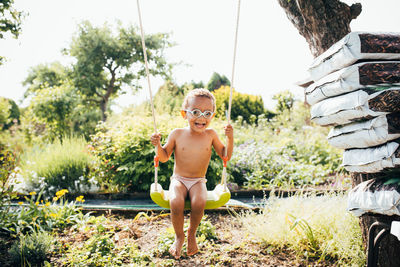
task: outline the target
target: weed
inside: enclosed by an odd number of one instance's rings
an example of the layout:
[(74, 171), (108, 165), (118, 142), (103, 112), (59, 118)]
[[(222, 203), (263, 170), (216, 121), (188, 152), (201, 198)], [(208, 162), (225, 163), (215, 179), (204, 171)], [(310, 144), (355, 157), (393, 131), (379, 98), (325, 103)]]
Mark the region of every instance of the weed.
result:
[(352, 265), (361, 266), (365, 264), (365, 257), (362, 246), (361, 230), (358, 223), (358, 219), (346, 211), (347, 203), (347, 197), (343, 194), (336, 195), (330, 194), (322, 196), (308, 195), (303, 194), (284, 199), (278, 198), (272, 198), (267, 201), (264, 210), (259, 214), (249, 212), (241, 214), (239, 218), (247, 232), (266, 247), (272, 247), (278, 249), (286, 248), (295, 251), (300, 256), (306, 259), (311, 258), (315, 260), (321, 260), (326, 259), (332, 261), (339, 265)]
[(12, 263), (16, 266), (41, 266), (45, 261), (49, 259), (49, 256), (53, 242), (53, 238), (49, 233), (45, 232), (34, 232), (28, 235), (21, 235), (19, 239), (15, 241), (9, 251)]

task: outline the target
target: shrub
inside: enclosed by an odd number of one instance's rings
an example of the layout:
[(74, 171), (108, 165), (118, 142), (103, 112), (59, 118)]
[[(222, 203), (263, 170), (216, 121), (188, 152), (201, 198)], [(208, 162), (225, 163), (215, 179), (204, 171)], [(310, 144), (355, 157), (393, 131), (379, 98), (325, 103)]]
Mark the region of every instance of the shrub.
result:
[[(124, 121), (119, 121), (115, 117), (112, 124), (104, 124), (98, 127), (98, 132), (92, 138), (91, 146), (92, 152), (98, 157), (98, 165), (97, 174), (105, 190), (125, 191), (134, 192), (148, 191), (151, 185), (154, 181), (154, 167), (153, 163), (154, 153), (154, 147), (150, 142), (150, 137), (153, 132), (153, 122), (151, 117), (143, 116), (137, 115), (128, 120), (124, 117)], [(162, 144), (164, 144), (168, 135), (174, 128), (185, 127), (185, 121), (178, 117), (167, 115), (157, 116), (157, 124), (158, 130), (162, 135)], [(222, 174), (222, 162), (214, 151), (213, 152), (208, 170), (206, 175), (208, 188), (214, 188), (219, 181)], [(170, 177), (172, 175), (174, 163), (172, 158), (165, 163), (160, 163), (158, 174), (158, 181), (164, 188), (168, 188)]]
[(6, 224), (10, 219), (10, 211), (11, 201), (16, 198), (16, 193), (14, 190), (14, 185), (12, 182), (11, 175), (16, 163), (15, 154), (10, 151), (8, 147), (0, 143), (0, 233), (5, 228)]
[[(240, 93), (233, 90), (233, 101), (232, 99), (231, 118), (232, 120), (236, 120), (240, 115), (243, 119), (243, 120), (249, 123), (254, 123), (258, 115), (264, 114), (264, 105), (261, 96), (257, 96), (253, 95)], [(213, 92), (216, 99), (217, 110), (216, 111), (216, 117), (219, 117), (225, 119), (225, 112), (228, 108), (229, 104), (230, 86), (223, 86)]]
[(34, 232), (27, 235), (21, 235), (19, 239), (15, 241), (9, 251), (10, 256), (13, 266), (42, 266), (45, 261), (49, 259), (49, 256), (53, 242), (53, 237), (49, 233), (45, 232)]
[(89, 180), (89, 173), (93, 158), (87, 151), (87, 145), (84, 139), (80, 138), (65, 138), (62, 143), (56, 142), (46, 145), (44, 148), (36, 147), (32, 149), (23, 156), (23, 161), (21, 165), (22, 175), (25, 179), (27, 191), (41, 191), (43, 188), (45, 196), (53, 195), (55, 192), (66, 188), (70, 192), (88, 192), (95, 183), (94, 179)]
[(319, 127), (313, 127), (306, 125), (309, 115), (308, 108), (296, 101), (292, 108), (288, 109), (276, 116), (272, 120), (268, 120), (264, 115), (260, 115), (257, 120), (257, 125), (252, 125), (239, 120), (234, 123), (235, 133), (235, 148), (231, 162), (228, 166), (228, 170), (234, 181), (240, 185), (245, 184), (249, 187), (260, 188), (270, 186), (283, 186), (288, 187), (324, 184), (334, 177), (345, 172), (341, 164), (341, 151), (329, 145), (326, 139), (327, 129)]
[(300, 157), (303, 155), (297, 155), (297, 160), (294, 150), (291, 150), (286, 147), (281, 147), (277, 148), (262, 142), (249, 141), (236, 147), (235, 152), (231, 160), (228, 170), (236, 183), (252, 188), (256, 188), (260, 189), (266, 187), (285, 187), (289, 188), (310, 185), (316, 185), (324, 183), (327, 176), (333, 171), (319, 162), (311, 162)]

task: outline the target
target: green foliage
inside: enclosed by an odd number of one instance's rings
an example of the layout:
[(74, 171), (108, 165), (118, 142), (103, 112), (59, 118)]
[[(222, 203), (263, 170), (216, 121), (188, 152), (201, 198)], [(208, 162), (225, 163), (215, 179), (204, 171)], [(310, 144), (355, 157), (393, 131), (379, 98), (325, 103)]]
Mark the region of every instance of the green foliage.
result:
[(206, 89), (207, 89), (212, 92), (218, 89), (223, 86), (230, 86), (230, 82), (228, 78), (224, 75), (222, 76), (219, 74), (215, 72), (214, 72), (211, 77), (208, 83), (207, 82)]
[[(140, 78), (145, 76), (144, 59), (141, 42), (141, 38), (137, 29), (131, 26), (126, 28), (119, 27), (115, 36), (112, 30), (107, 24), (102, 27), (94, 27), (87, 20), (80, 25), (76, 34), (73, 38), (70, 49), (66, 52), (77, 60), (73, 67), (73, 74), (75, 86), (86, 99), (98, 105), (102, 113), (102, 121), (106, 120), (106, 112), (109, 100), (117, 96), (121, 92), (124, 85), (131, 87), (135, 92), (138, 88), (136, 81)], [(145, 39), (148, 59), (152, 75), (160, 75), (167, 76), (170, 66), (166, 62), (163, 55), (164, 49), (171, 45), (167, 40), (169, 35), (160, 33), (146, 36)]]
[(46, 129), (45, 134), (48, 140), (52, 141), (57, 138), (60, 142), (67, 135), (71, 135), (72, 117), (72, 112), (77, 104), (77, 99), (71, 87), (66, 84), (64, 84), (58, 87), (52, 87), (40, 89), (36, 95), (32, 99), (26, 115), (29, 116), (31, 123), (44, 124)]
[(82, 215), (80, 208), (76, 206), (76, 202), (83, 202), (83, 196), (79, 197), (74, 201), (69, 202), (65, 200), (65, 195), (69, 190), (64, 189), (57, 192), (51, 201), (42, 199), (42, 191), (37, 194), (36, 192), (30, 192), (29, 197), (25, 196), (25, 202), (18, 202), (18, 209), (10, 209), (9, 213), (0, 222), (0, 232), (3, 234), (10, 235), (16, 237), (24, 233), (33, 233), (39, 231), (50, 231), (57, 230), (61, 231), (66, 228), (81, 222), (87, 215)]
[[(200, 223), (196, 232), (196, 236), (197, 242), (199, 246), (206, 246), (213, 242), (218, 240), (218, 237), (216, 233), (216, 227), (208, 218), (206, 214), (202, 219)], [(175, 233), (173, 227), (169, 227), (163, 231), (160, 235), (158, 239), (158, 245), (155, 254), (160, 257), (169, 255), (169, 248), (173, 245), (175, 238)], [(185, 223), (184, 226), (186, 232), (189, 226), (189, 223)], [(186, 244), (183, 245), (183, 250), (187, 249), (186, 248)]]
[(7, 222), (10, 215), (10, 211), (11, 201), (16, 198), (16, 193), (14, 190), (14, 185), (11, 180), (11, 175), (15, 167), (16, 163), (16, 159), (14, 153), (12, 153), (8, 147), (0, 143), (0, 232), (2, 232), (2, 228), (5, 228), (5, 222)]
[(235, 131), (235, 150), (228, 169), (234, 182), (240, 185), (245, 185), (250, 188), (281, 187), (289, 188), (324, 184), (329, 182), (330, 176), (339, 175), (345, 171), (341, 166), (341, 151), (330, 146), (326, 140), (326, 129), (318, 127), (304, 126), (309, 116), (308, 110), (302, 103), (296, 102), (291, 110), (287, 110), (276, 116), (272, 120), (268, 120), (262, 115), (257, 118), (258, 125), (250, 125), (244, 122), (238, 121), (234, 124), (234, 129), (241, 129)]
[[(248, 94), (244, 94), (234, 91), (233, 90), (232, 96), (231, 119), (236, 120), (240, 117), (245, 121), (249, 123), (255, 123), (257, 116), (265, 113), (264, 109), (262, 97)], [(225, 113), (228, 108), (229, 104), (230, 86), (222, 86), (217, 90), (213, 92), (216, 99), (217, 110), (216, 111), (216, 117), (225, 118)]]
[(1, 130), (6, 127), (4, 126), (10, 123), (11, 107), (11, 105), (7, 98), (0, 97), (0, 130)]
[[(134, 115), (129, 119), (125, 116), (113, 119), (113, 124), (109, 123), (99, 126), (98, 131), (92, 138), (91, 149), (98, 159), (97, 175), (103, 189), (109, 191), (124, 191), (135, 192), (148, 191), (152, 182), (154, 181), (154, 167), (153, 163), (154, 153), (154, 147), (150, 142), (150, 137), (153, 132), (153, 122), (152, 118), (134, 112)], [(173, 129), (184, 127), (186, 122), (183, 119), (176, 116), (171, 116), (167, 114), (157, 115), (157, 124), (158, 130), (162, 135), (162, 143), (164, 144), (168, 135)], [(206, 176), (207, 176), (207, 188), (214, 188), (219, 181), (222, 173), (222, 162), (214, 151), (209, 166)], [(159, 182), (164, 188), (168, 188), (171, 174), (172, 176), (174, 163), (173, 158), (165, 163), (160, 163), (158, 174), (158, 178)]]
[(49, 64), (40, 64), (30, 69), (27, 78), (23, 81), (23, 85), (28, 87), (24, 95), (25, 98), (29, 96), (33, 96), (39, 94), (42, 89), (50, 88), (59, 87), (68, 82), (71, 71), (68, 67), (63, 66), (60, 62), (56, 61)]
[[(97, 122), (101, 119), (101, 115), (96, 103), (94, 104), (76, 90), (71, 79), (73, 71), (57, 62), (49, 64), (41, 64), (31, 69), (29, 74), (23, 83), (29, 87), (25, 93), (25, 97), (31, 96), (32, 100), (27, 112), (24, 127), (27, 134), (30, 139), (36, 136), (40, 136), (50, 141), (56, 138), (61, 138), (72, 134), (83, 135), (88, 140), (91, 133), (93, 134)], [(41, 126), (42, 130), (37, 131), (38, 126)]]
[(177, 115), (181, 109), (184, 97), (189, 90), (193, 89), (193, 87), (189, 85), (184, 85), (180, 87), (175, 84), (171, 81), (166, 81), (164, 85), (160, 87), (155, 96), (154, 97), (154, 105), (157, 111), (161, 113), (167, 112), (169, 114)]
[[(23, 12), (18, 11), (13, 7), (14, 3), (14, 0), (2, 0), (0, 6), (0, 15), (1, 19), (0, 28), (0, 39), (1, 39), (5, 38), (4, 33), (8, 33), (12, 34), (17, 39), (21, 30), (21, 25), (22, 21), (21, 20), (23, 16)], [(0, 56), (0, 66), (3, 62), (4, 57)]]
[(30, 191), (39, 191), (44, 188), (45, 195), (50, 195), (59, 190), (66, 188), (71, 192), (86, 192), (90, 190), (91, 186), (95, 184), (94, 178), (89, 181), (89, 173), (93, 158), (87, 150), (87, 146), (86, 141), (81, 138), (70, 138), (63, 139), (62, 143), (57, 141), (51, 144), (46, 145), (43, 147), (35, 147), (25, 153), (22, 158), (21, 171), (26, 183), (26, 189)]
[(21, 235), (17, 241), (15, 241), (9, 251), (10, 256), (13, 266), (43, 266), (45, 261), (49, 260), (52, 247), (53, 243), (53, 238), (48, 232), (34, 232), (30, 234), (25, 235)]
[(285, 110), (289, 110), (292, 108), (295, 101), (293, 93), (287, 90), (275, 94), (272, 98), (272, 99), (277, 101), (276, 108), (278, 113), (281, 113), (285, 111)]
[(361, 229), (358, 222), (358, 218), (346, 211), (347, 203), (347, 198), (345, 194), (341, 195), (329, 194), (324, 196), (304, 195), (298, 195), (288, 198), (270, 198), (266, 203), (265, 209), (260, 214), (252, 213), (243, 214), (239, 218), (247, 232), (256, 240), (260, 242), (267, 248), (279, 249), (286, 248), (289, 250), (295, 251), (298, 256), (306, 259), (323, 260), (334, 262), (338, 266), (365, 266), (365, 256), (362, 243)]
[(61, 261), (67, 266), (126, 266), (126, 264), (131, 263), (136, 264), (132, 266), (145, 266), (151, 262), (149, 254), (140, 250), (133, 239), (123, 246), (118, 245), (114, 242), (119, 240), (118, 239), (115, 234), (118, 230), (113, 227), (107, 226), (108, 219), (103, 216), (96, 217), (90, 216), (81, 229), (85, 235), (89, 236), (89, 238), (81, 244), (77, 246), (66, 246), (67, 250), (64, 251)]

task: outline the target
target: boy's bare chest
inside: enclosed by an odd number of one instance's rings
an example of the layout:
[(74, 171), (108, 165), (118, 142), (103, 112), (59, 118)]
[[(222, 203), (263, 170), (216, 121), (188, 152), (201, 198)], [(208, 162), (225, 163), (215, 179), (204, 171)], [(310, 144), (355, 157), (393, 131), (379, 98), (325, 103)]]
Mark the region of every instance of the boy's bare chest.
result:
[(175, 147), (176, 152), (179, 152), (183, 154), (190, 153), (199, 153), (210, 152), (212, 148), (212, 140), (211, 138), (207, 136), (199, 137), (188, 137), (186, 136), (185, 138), (181, 138), (177, 140), (176, 145), (176, 149)]

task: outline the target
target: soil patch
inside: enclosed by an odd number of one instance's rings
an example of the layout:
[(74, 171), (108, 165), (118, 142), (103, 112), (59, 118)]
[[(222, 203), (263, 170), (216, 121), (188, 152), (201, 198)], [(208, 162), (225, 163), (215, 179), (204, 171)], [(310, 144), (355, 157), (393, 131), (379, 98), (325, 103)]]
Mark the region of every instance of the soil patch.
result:
[[(188, 257), (184, 249), (181, 257), (178, 261), (169, 255), (157, 256), (155, 253), (151, 261), (157, 266), (252, 266), (334, 266), (334, 264), (327, 262), (314, 262), (299, 257), (293, 252), (286, 249), (279, 250), (271, 247), (266, 246), (245, 232), (237, 218), (229, 214), (206, 213), (208, 220), (216, 227), (217, 237), (217, 241), (209, 242), (207, 246), (202, 245), (198, 254)], [(117, 247), (126, 246), (129, 242), (133, 242), (138, 245), (139, 250), (149, 254), (157, 249), (159, 236), (171, 226), (170, 216), (166, 215), (154, 214), (150, 219), (143, 216), (135, 221), (131, 218), (116, 216), (110, 216), (102, 225), (106, 232), (113, 232), (113, 239)], [(69, 247), (74, 246), (79, 247), (95, 233), (96, 229), (88, 229), (81, 231), (70, 229), (58, 235), (57, 239), (60, 247)], [(0, 238), (0, 254), (2, 258), (0, 261), (0, 266), (9, 266), (7, 258), (7, 251), (10, 245), (10, 242)], [(66, 266), (60, 261), (61, 255), (54, 254), (51, 258), (51, 263), (55, 266)], [(185, 215), (185, 222), (189, 219), (189, 215)]]

